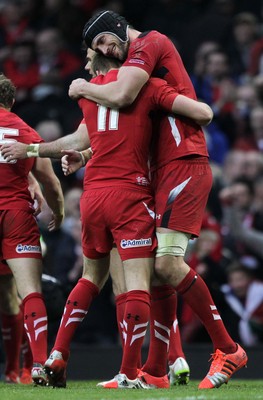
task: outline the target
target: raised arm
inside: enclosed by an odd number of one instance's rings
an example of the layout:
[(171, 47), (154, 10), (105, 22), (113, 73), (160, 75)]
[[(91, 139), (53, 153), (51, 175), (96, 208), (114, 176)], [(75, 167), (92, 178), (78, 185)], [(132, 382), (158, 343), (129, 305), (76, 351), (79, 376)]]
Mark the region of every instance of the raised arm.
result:
[(45, 199), (53, 214), (52, 219), (49, 224), (48, 227), (50, 231), (54, 230), (59, 228), (63, 220), (64, 216), (64, 201), (62, 189), (59, 180), (55, 174), (50, 160), (46, 158), (37, 158), (32, 171), (35, 177), (41, 185)]
[(76, 131), (73, 133), (48, 143), (32, 144), (28, 145), (23, 143), (17, 142), (10, 144), (6, 144), (1, 146), (0, 150), (2, 155), (7, 161), (11, 161), (17, 159), (22, 159), (30, 157), (41, 157), (60, 158), (64, 155), (60, 152), (63, 150), (72, 149), (80, 151), (86, 149), (90, 146), (90, 143), (86, 124), (81, 123)]
[(110, 108), (120, 108), (131, 105), (135, 100), (141, 89), (148, 80), (149, 76), (145, 71), (139, 68), (130, 66), (132, 67), (121, 67), (118, 73), (118, 77), (116, 81), (103, 85), (98, 85), (88, 82), (83, 79), (77, 79), (72, 82), (69, 88), (69, 95), (72, 99), (76, 99), (83, 97), (96, 102)]
[(187, 97), (179, 94), (175, 99), (173, 103), (172, 108), (173, 113), (176, 113), (190, 118), (194, 120), (198, 124), (202, 126), (208, 125), (212, 120), (213, 116), (213, 112), (211, 108), (207, 104)]

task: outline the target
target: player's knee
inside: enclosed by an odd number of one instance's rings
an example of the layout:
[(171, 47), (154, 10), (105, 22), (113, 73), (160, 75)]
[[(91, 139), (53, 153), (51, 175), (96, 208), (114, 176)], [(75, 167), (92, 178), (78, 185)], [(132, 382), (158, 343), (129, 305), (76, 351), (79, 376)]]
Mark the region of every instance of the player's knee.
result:
[(157, 232), (158, 244), (155, 266), (155, 272), (157, 277), (168, 282), (170, 280), (174, 281), (174, 278), (183, 267), (185, 265), (184, 257), (190, 236), (190, 234), (174, 231), (175, 232), (163, 233)]

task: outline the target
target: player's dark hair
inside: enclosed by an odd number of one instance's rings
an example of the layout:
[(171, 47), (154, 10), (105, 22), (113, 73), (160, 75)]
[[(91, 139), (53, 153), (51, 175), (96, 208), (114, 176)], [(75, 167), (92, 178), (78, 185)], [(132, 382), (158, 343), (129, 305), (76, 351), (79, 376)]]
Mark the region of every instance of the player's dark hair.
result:
[(103, 54), (97, 53), (92, 57), (91, 65), (94, 72), (99, 71), (103, 73), (103, 74), (107, 73), (110, 69), (115, 68), (120, 68), (122, 64), (118, 59), (115, 59), (107, 57), (106, 58)]
[(0, 74), (0, 104), (5, 108), (11, 108), (13, 104), (16, 92), (16, 89), (12, 81), (5, 76), (4, 74)]

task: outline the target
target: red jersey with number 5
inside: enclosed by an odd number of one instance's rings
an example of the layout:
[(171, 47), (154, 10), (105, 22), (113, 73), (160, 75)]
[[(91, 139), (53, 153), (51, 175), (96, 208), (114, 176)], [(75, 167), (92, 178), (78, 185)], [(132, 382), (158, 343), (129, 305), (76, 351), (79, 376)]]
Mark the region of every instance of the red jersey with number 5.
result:
[[(11, 162), (7, 162), (0, 153), (0, 171), (1, 175), (0, 184), (0, 210), (16, 209), (27, 210), (31, 207), (33, 212), (33, 203), (28, 188), (28, 175), (34, 165), (35, 159), (33, 158), (29, 158), (21, 160), (15, 160)], [(0, 108), (0, 144), (10, 143), (16, 141), (29, 144), (43, 142), (43, 139), (39, 136), (37, 132), (30, 127), (20, 118), (15, 114), (5, 109)]]

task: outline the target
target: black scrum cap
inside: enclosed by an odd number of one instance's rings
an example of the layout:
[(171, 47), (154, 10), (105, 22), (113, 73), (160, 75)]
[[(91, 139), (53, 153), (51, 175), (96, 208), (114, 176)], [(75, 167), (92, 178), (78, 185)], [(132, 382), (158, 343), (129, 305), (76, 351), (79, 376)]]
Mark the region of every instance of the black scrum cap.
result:
[(87, 46), (87, 47), (91, 48), (92, 42), (97, 35), (104, 33), (108, 33), (116, 36), (119, 40), (123, 42), (127, 42), (128, 38), (128, 24), (125, 18), (114, 12), (110, 11), (102, 11), (92, 17), (85, 25), (83, 32), (83, 38)]

